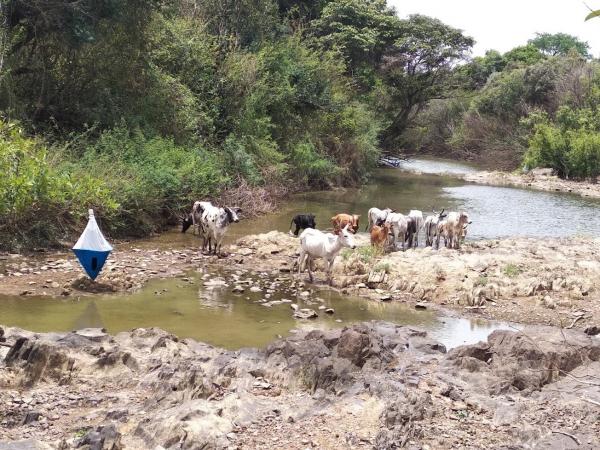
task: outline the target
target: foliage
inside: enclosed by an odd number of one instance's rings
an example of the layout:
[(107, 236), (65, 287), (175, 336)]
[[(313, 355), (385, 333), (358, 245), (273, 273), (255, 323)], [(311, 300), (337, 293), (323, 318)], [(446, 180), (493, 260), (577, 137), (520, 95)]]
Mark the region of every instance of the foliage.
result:
[(461, 88), (458, 97), (432, 101), (423, 109), (403, 136), (403, 142), (413, 148), (446, 154), (450, 152), (465, 157), (479, 159), (491, 167), (512, 170), (522, 165), (527, 169), (537, 166), (553, 167), (561, 177), (576, 178), (593, 178), (598, 175), (598, 162), (597, 145), (600, 129), (594, 113), (600, 105), (600, 67), (596, 61), (587, 61), (580, 50), (587, 47), (570, 36), (541, 34), (524, 46), (517, 47), (501, 55), (493, 50), (454, 70), (453, 79)]
[(510, 263), (503, 268), (503, 273), (510, 278), (514, 278), (516, 277), (524, 271), (517, 265)]
[(599, 17), (600, 15), (600, 10), (593, 10), (585, 17), (585, 21), (589, 20), (593, 18)]
[(357, 254), (360, 261), (367, 264), (371, 262), (376, 258), (382, 254), (382, 250), (381, 247), (367, 245), (369, 246), (363, 246), (358, 248), (355, 252)]
[(386, 50), (398, 38), (400, 31), (400, 20), (395, 14), (394, 10), (389, 8), (384, 0), (342, 0), (329, 2), (324, 8), (319, 19), (312, 21), (310, 31), (313, 36), (317, 37), (320, 45), (329, 50), (337, 49), (343, 56), (348, 64), (348, 70), (353, 73), (359, 70), (367, 68), (374, 69), (380, 62)]
[(219, 160), (216, 156), (199, 147), (193, 148), (179, 146), (171, 139), (154, 136), (147, 136), (140, 130), (131, 131), (123, 124), (113, 129), (103, 132), (95, 143), (88, 147), (82, 157), (69, 165), (74, 173), (94, 173), (96, 177), (101, 178), (119, 205), (118, 209), (106, 217), (106, 229), (114, 234), (142, 235), (155, 231), (171, 217), (174, 211), (178, 211), (189, 205), (190, 199), (214, 196), (228, 181), (227, 177), (223, 174)]
[(589, 52), (589, 44), (580, 40), (576, 37), (565, 33), (557, 33), (553, 34), (549, 33), (536, 33), (536, 37), (527, 42), (538, 49), (547, 56), (554, 56), (561, 55), (566, 56), (572, 51), (574, 51), (586, 59), (592, 58)]
[(390, 263), (386, 261), (387, 262), (381, 262), (376, 265), (375, 264), (374, 271), (382, 272), (380, 271), (382, 271), (386, 273), (387, 274), (389, 274), (391, 270), (391, 265)]
[(470, 62), (462, 66), (457, 69), (457, 75), (465, 78), (463, 82), (469, 89), (478, 89), (483, 87), (486, 83), (491, 75), (502, 72), (506, 66), (507, 62), (504, 56), (495, 50), (487, 50), (484, 57), (476, 57)]
[(4, 174), (0, 178), (0, 247), (18, 247), (26, 241), (28, 246), (46, 245), (66, 235), (87, 209), (93, 207), (103, 215), (113, 213), (119, 207), (111, 195), (108, 186), (94, 175), (66, 171), (54, 166), (49, 155), (49, 149), (38, 140), (26, 137), (18, 123), (0, 121), (0, 171)]
[(474, 286), (485, 286), (487, 285), (489, 281), (488, 277), (484, 275), (481, 275), (477, 277), (474, 282)]
[(277, 27), (277, 20), (278, 8), (274, 0), (203, 0), (195, 3), (198, 13), (203, 19), (208, 32), (217, 38), (223, 48), (249, 47), (257, 44), (275, 35)]
[(556, 116), (556, 120), (553, 124), (545, 114), (540, 114), (530, 120), (534, 122), (532, 135), (529, 141), (529, 147), (523, 163), (528, 167), (535, 167), (540, 166), (554, 168), (560, 177), (571, 178), (595, 178), (600, 175), (600, 112), (587, 108), (575, 110), (567, 106), (560, 108)]
[(532, 44), (525, 45), (516, 47), (507, 52), (503, 56), (504, 60), (513, 67), (516, 66), (529, 66), (537, 63), (544, 59), (544, 55), (537, 47)]
[(464, 58), (474, 42), (472, 38), (464, 36), (461, 31), (444, 24), (439, 20), (420, 15), (414, 15), (402, 23), (402, 35), (396, 41), (392, 50), (386, 56), (384, 67), (384, 79), (387, 86), (388, 100), (385, 106), (391, 122), (386, 132), (386, 139), (389, 145), (405, 130), (412, 118), (425, 107), (429, 100), (448, 96), (450, 89), (447, 83), (450, 77), (453, 64)]

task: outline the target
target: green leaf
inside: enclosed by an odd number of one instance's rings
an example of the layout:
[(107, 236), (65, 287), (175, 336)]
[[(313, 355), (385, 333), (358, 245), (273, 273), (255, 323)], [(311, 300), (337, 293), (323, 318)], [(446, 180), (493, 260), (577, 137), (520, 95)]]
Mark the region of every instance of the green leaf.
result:
[(591, 12), (586, 16), (585, 21), (587, 21), (593, 18), (600, 16), (600, 10), (596, 10)]

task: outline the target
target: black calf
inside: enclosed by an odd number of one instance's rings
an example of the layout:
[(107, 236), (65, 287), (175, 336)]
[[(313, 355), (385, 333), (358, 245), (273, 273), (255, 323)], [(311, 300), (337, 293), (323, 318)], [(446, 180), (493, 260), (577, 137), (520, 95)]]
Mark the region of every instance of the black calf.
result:
[(295, 228), (294, 235), (298, 236), (299, 231), (302, 229), (311, 228), (316, 229), (315, 214), (301, 214), (294, 216), (290, 224), (290, 234), (291, 232), (292, 224), (295, 224)]
[(187, 218), (182, 219), (182, 228), (181, 232), (184, 233), (191, 227), (193, 223), (192, 216), (191, 214), (186, 217)]

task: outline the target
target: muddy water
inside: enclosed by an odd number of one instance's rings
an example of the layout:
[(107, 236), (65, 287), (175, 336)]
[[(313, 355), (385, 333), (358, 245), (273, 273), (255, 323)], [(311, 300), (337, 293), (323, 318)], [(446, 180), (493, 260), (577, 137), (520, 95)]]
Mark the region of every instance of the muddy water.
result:
[[(419, 327), (430, 331), (433, 336), (449, 347), (476, 342), (485, 338), (494, 329), (508, 327), (504, 324), (453, 318), (442, 318), (430, 311), (418, 311), (398, 303), (375, 302), (307, 285), (293, 286), (290, 278), (273, 278), (258, 274), (241, 275), (242, 280), (252, 280), (252, 285), (261, 286), (263, 292), (250, 292), (249, 285), (245, 285), (245, 293), (232, 294), (232, 287), (237, 284), (230, 276), (212, 272), (203, 279), (203, 273), (193, 273), (181, 278), (152, 281), (140, 291), (131, 295), (110, 295), (72, 299), (40, 297), (11, 297), (0, 300), (0, 323), (40, 332), (72, 330), (87, 327), (105, 327), (111, 334), (139, 327), (159, 327), (175, 334), (181, 338), (189, 337), (218, 346), (233, 349), (250, 346), (262, 347), (280, 336), (286, 336), (299, 329), (342, 327), (351, 323), (369, 320), (383, 320)], [(294, 320), (291, 301), (301, 308), (310, 308), (318, 312), (318, 319)], [(222, 277), (227, 286), (212, 287), (203, 285), (216, 277)], [(267, 289), (274, 281), (279, 284), (277, 291), (266, 299)], [(334, 314), (325, 314), (323, 307), (334, 309)], [(306, 289), (312, 289), (308, 296), (298, 295)], [(291, 302), (279, 303), (283, 299)]]

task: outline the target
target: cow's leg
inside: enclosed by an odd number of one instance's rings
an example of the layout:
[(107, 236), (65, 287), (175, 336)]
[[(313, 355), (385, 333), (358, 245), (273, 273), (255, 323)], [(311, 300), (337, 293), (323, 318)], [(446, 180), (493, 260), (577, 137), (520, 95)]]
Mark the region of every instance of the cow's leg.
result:
[(300, 254), (296, 262), (296, 263), (298, 266), (298, 274), (300, 274), (304, 269), (304, 265), (306, 257), (306, 253), (301, 248)]
[(215, 255), (220, 256), (221, 254), (221, 248), (222, 244), (223, 236), (219, 236), (221, 237), (214, 239), (216, 240), (215, 247)]
[(309, 276), (309, 280), (311, 283), (314, 282), (314, 279), (311, 268), (312, 262), (312, 258), (307, 253), (306, 260), (306, 265), (308, 272)]

